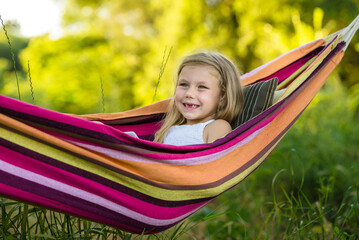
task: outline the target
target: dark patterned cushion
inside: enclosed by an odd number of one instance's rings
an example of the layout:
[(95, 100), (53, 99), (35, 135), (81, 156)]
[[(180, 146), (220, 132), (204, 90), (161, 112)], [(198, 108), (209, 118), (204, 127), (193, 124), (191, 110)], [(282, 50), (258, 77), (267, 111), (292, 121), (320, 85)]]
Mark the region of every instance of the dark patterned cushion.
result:
[(237, 127), (246, 122), (252, 118), (256, 116), (271, 106), (273, 99), (274, 93), (278, 83), (278, 78), (276, 77), (271, 79), (252, 84), (244, 87), (244, 107), (241, 114), (233, 121), (232, 126), (233, 129)]

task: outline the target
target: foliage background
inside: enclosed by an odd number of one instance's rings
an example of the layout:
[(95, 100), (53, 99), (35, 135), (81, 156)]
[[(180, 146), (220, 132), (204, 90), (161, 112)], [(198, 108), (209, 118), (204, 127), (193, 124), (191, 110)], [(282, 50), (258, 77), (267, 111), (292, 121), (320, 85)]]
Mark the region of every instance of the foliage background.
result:
[[(196, 49), (212, 49), (223, 53), (235, 61), (242, 72), (247, 72), (298, 46), (328, 35), (348, 25), (359, 12), (359, 3), (354, 0), (300, 0), (296, 1), (280, 0), (274, 1), (252, 0), (185, 0), (181, 1), (161, 0), (116, 1), (106, 0), (57, 0), (64, 2), (66, 6), (63, 16), (64, 35), (56, 39), (46, 35), (30, 38), (24, 38), (18, 34), (16, 22), (5, 21), (15, 58), (22, 100), (57, 111), (80, 114), (102, 112), (102, 91), (104, 92), (105, 112), (122, 111), (152, 103), (163, 58), (172, 49), (155, 97), (156, 101), (171, 97), (173, 90), (173, 73), (180, 58)], [(359, 158), (359, 128), (358, 124), (359, 110), (359, 33), (356, 33), (341, 63), (329, 78), (327, 83), (270, 157), (258, 170), (236, 188), (222, 195), (194, 217), (208, 213), (226, 213), (214, 221), (197, 224), (192, 236), (213, 239), (259, 238), (274, 239), (318, 234), (325, 239), (336, 234), (358, 236), (359, 222), (358, 190)], [(0, 93), (18, 99), (14, 67), (6, 36), (2, 33), (0, 37)], [(33, 100), (29, 82), (30, 78), (33, 85)], [(307, 225), (301, 225), (303, 220)]]

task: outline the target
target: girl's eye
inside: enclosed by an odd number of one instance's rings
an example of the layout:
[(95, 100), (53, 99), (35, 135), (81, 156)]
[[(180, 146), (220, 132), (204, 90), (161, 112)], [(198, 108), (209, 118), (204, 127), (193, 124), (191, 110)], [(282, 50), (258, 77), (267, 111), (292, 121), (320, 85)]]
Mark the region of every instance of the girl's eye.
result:
[(184, 87), (188, 87), (188, 84), (186, 83), (179, 83), (179, 86)]
[(199, 88), (202, 89), (208, 89), (206, 86), (202, 85), (200, 85)]

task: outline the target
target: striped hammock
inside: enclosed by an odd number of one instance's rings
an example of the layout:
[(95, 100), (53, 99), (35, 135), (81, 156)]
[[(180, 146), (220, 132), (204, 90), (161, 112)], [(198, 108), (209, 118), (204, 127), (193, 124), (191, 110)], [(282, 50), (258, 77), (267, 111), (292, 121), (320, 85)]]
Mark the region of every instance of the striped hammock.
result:
[[(0, 195), (95, 221), (135, 233), (156, 233), (170, 228), (195, 212), (217, 196), (238, 184), (259, 166), (273, 150), (322, 86), (327, 78), (342, 58), (346, 47), (359, 25), (358, 16), (349, 26), (325, 39), (320, 39), (295, 49), (248, 73), (243, 76), (243, 86), (278, 76), (278, 89), (286, 88), (284, 94), (268, 109), (235, 129), (225, 137), (209, 144), (186, 146), (171, 146), (149, 141), (158, 128), (170, 100), (163, 101), (141, 108), (119, 113), (75, 116), (52, 111), (0, 95)], [(123, 132), (134, 131), (140, 136), (140, 140)], [(99, 121), (105, 124), (100, 124), (92, 121)]]

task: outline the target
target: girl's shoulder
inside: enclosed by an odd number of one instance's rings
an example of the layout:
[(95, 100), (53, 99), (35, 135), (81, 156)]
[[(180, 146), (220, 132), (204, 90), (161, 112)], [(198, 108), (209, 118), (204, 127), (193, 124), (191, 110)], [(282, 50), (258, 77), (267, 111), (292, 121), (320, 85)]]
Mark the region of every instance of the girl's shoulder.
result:
[(229, 122), (223, 119), (217, 119), (213, 121), (206, 126), (211, 127), (224, 127), (232, 129), (231, 128), (231, 127), (229, 123), (227, 123)]
[(209, 143), (214, 141), (225, 136), (227, 134), (232, 131), (231, 125), (225, 120), (221, 119), (217, 119), (207, 125), (204, 130), (204, 138), (205, 142)]

